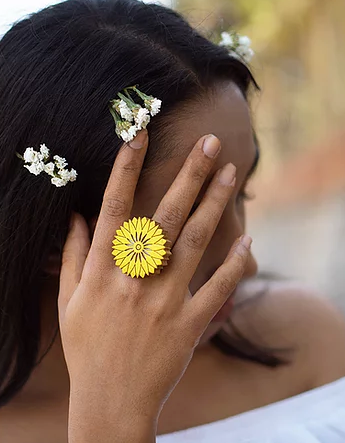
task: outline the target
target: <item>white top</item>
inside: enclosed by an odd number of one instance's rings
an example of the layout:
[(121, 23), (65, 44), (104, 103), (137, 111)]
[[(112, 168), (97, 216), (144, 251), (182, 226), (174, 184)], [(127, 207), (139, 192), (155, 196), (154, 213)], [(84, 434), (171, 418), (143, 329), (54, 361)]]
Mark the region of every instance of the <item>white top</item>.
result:
[(291, 398), (232, 417), (207, 424), (168, 434), (157, 436), (157, 443), (299, 443), (345, 443), (345, 377), (339, 380)]

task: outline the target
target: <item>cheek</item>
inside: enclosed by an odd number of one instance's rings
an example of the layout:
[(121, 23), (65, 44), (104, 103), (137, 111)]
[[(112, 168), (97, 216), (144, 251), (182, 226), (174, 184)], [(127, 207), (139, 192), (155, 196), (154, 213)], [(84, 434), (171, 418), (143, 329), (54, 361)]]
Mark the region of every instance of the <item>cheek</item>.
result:
[(219, 223), (216, 231), (204, 255), (192, 280), (190, 287), (193, 294), (211, 277), (218, 267), (220, 267), (227, 255), (232, 245), (235, 241), (243, 232), (244, 217), (242, 213), (240, 214), (235, 206), (229, 204), (228, 208), (225, 211)]

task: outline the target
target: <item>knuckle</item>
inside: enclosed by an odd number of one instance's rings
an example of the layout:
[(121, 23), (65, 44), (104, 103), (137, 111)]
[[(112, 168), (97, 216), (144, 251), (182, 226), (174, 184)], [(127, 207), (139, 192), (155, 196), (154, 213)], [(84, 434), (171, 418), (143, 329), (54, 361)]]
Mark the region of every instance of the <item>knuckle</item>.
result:
[(224, 277), (222, 278), (216, 282), (216, 289), (219, 294), (224, 295), (224, 296), (229, 294), (233, 291), (234, 285), (233, 280), (225, 277)]
[(205, 179), (209, 171), (209, 166), (204, 164), (199, 164), (201, 163), (193, 165), (193, 166), (190, 171), (190, 176), (193, 181), (199, 182), (203, 182)]
[(182, 223), (183, 223), (184, 217), (184, 213), (182, 209), (178, 206), (176, 205), (169, 205), (164, 208), (162, 212), (161, 218), (161, 222), (164, 227), (169, 228), (173, 227), (178, 226)]
[(122, 167), (123, 174), (128, 175), (136, 175), (140, 173), (141, 169), (141, 167), (137, 164), (133, 162), (129, 162), (125, 164)]
[(107, 217), (111, 219), (112, 219), (120, 217), (124, 217), (128, 214), (129, 208), (129, 206), (127, 202), (123, 199), (119, 197), (105, 197), (104, 199), (103, 206), (104, 212)]
[(208, 235), (208, 233), (205, 227), (197, 226), (191, 226), (185, 233), (184, 237), (184, 241), (187, 247), (191, 249), (194, 249), (199, 250), (205, 247), (207, 243)]

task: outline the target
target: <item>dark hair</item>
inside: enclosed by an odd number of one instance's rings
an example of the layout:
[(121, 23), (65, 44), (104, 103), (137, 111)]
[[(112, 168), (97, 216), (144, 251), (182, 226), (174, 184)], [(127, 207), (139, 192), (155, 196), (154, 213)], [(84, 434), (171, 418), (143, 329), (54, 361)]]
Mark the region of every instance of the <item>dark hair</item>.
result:
[[(227, 50), (212, 43), (190, 27), (180, 15), (162, 6), (145, 4), (136, 0), (70, 0), (47, 8), (15, 24), (0, 40), (0, 305), (0, 406), (8, 402), (25, 384), (37, 362), (40, 344), (40, 289), (46, 277), (42, 268), (52, 250), (62, 252), (72, 211), (78, 211), (88, 220), (99, 212), (106, 183), (121, 143), (114, 133), (114, 125), (108, 109), (109, 100), (116, 97), (117, 92), (130, 85), (139, 84), (141, 90), (163, 100), (164, 109), (150, 124), (150, 147), (145, 165), (149, 165), (163, 157), (157, 148), (169, 129), (167, 122), (174, 113), (175, 105), (200, 98), (219, 81), (226, 79), (235, 82), (246, 96), (250, 84), (255, 82), (250, 72), (244, 64), (229, 56)], [(29, 174), (15, 154), (21, 153), (29, 146), (37, 147), (44, 142), (56, 154), (66, 158), (70, 166), (78, 171), (78, 180), (62, 188), (51, 186), (47, 176)]]

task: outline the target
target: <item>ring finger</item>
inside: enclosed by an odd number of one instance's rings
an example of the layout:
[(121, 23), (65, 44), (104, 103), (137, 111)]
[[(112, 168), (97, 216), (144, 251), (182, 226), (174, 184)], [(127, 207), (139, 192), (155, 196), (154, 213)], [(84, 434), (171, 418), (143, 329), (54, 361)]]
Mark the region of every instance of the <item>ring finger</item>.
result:
[(169, 267), (169, 273), (179, 275), (179, 279), (183, 279), (185, 284), (188, 285), (217, 227), (226, 206), (233, 192), (236, 181), (236, 168), (232, 163), (228, 163), (220, 170), (215, 175), (207, 190), (205, 195), (200, 204), (195, 212), (185, 225), (174, 248), (174, 258)]

